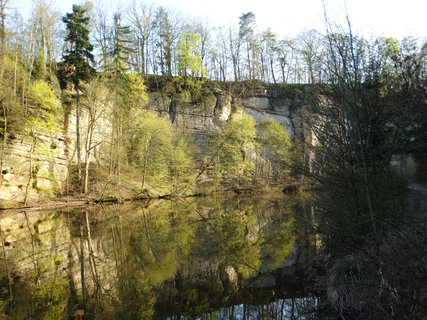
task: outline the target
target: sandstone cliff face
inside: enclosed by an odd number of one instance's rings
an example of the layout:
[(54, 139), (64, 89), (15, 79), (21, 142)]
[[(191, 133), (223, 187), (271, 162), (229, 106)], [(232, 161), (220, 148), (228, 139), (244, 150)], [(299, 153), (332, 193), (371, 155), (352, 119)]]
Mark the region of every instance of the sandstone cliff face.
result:
[(4, 152), (3, 167), (3, 179), (0, 188), (0, 199), (18, 201), (23, 201), (28, 190), (28, 199), (38, 199), (57, 195), (61, 193), (65, 186), (68, 173), (68, 160), (64, 138), (61, 135), (53, 138), (46, 136), (41, 136), (37, 137), (37, 141), (34, 145), (31, 137), (25, 136), (9, 136)]
[[(270, 94), (266, 87), (260, 89), (255, 93), (249, 93), (236, 95), (222, 89), (212, 89), (202, 103), (193, 103), (181, 97), (177, 98), (160, 91), (152, 90), (148, 92), (149, 100), (145, 107), (156, 112), (161, 116), (169, 120), (177, 131), (184, 131), (192, 138), (194, 143), (200, 150), (200, 159), (209, 147), (209, 135), (220, 126), (220, 124), (233, 118), (238, 112), (242, 111), (252, 116), (258, 124), (266, 116), (271, 116), (286, 127), (291, 136), (303, 137), (302, 125), (296, 114), (299, 102), (282, 94)], [(31, 179), (28, 189), (28, 199), (33, 200), (38, 200), (60, 194), (66, 190), (69, 164), (76, 162), (77, 155), (76, 150), (75, 111), (71, 111), (63, 121), (63, 128), (56, 137), (37, 137), (38, 141), (42, 141), (51, 146), (51, 151), (44, 148), (37, 148), (31, 156), (31, 137), (9, 136), (7, 142), (3, 162), (3, 179), (0, 189), (0, 200), (24, 201), (26, 191), (30, 175), (30, 161), (32, 166)], [(105, 160), (105, 156), (108, 152), (108, 142), (110, 138), (112, 127), (107, 114), (103, 114), (93, 134), (93, 142), (98, 145), (92, 152), (90, 162), (101, 163)], [(82, 110), (80, 119), (81, 123), (81, 130), (82, 160), (85, 156), (84, 149), (88, 124), (88, 114)]]
[(270, 116), (286, 126), (289, 132), (292, 136), (300, 133), (301, 125), (295, 113), (297, 107), (294, 101), (288, 98), (280, 98), (272, 97), (266, 92), (254, 96), (234, 97), (229, 93), (221, 91), (211, 92), (204, 103), (196, 104), (189, 102), (184, 102), (180, 99), (174, 99), (159, 92), (150, 92), (147, 108), (156, 111), (162, 116), (171, 121), (175, 127), (193, 131), (210, 131), (217, 127), (218, 123), (229, 120), (237, 110), (242, 110), (253, 117), (258, 124), (264, 116)]

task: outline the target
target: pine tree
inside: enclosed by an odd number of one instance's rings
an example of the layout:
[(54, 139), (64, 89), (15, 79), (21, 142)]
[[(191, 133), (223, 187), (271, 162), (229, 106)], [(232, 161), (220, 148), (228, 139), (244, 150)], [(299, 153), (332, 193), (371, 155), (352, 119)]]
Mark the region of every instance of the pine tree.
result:
[(89, 31), (88, 27), (89, 23), (89, 17), (86, 16), (86, 11), (82, 6), (76, 5), (72, 6), (73, 13), (68, 13), (63, 17), (63, 21), (66, 25), (67, 35), (64, 41), (68, 43), (68, 48), (65, 50), (64, 61), (72, 67), (73, 73), (71, 76), (76, 92), (76, 138), (77, 162), (79, 173), (79, 180), (81, 176), (81, 170), (80, 166), (81, 156), (79, 114), (79, 87), (80, 81), (89, 79), (94, 69), (91, 67), (89, 62), (94, 62), (94, 58), (92, 54), (93, 47), (89, 40)]
[(113, 17), (114, 24), (113, 31), (111, 47), (109, 53), (112, 63), (110, 67), (110, 71), (114, 73), (115, 76), (122, 74), (129, 70), (129, 55), (133, 52), (130, 26), (123, 25), (121, 21), (121, 13), (115, 13)]

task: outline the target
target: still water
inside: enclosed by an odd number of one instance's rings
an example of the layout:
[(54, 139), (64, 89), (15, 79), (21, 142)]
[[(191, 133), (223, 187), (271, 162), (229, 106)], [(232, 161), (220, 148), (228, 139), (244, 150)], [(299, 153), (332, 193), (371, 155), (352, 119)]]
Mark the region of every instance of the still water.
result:
[(308, 227), (310, 212), (302, 200), (294, 198), (245, 196), (221, 198), (195, 198), (178, 201), (167, 200), (116, 205), (100, 205), (82, 209), (65, 209), (57, 211), (11, 211), (0, 213), (0, 319), (315, 319), (318, 300), (312, 293), (313, 275), (310, 259), (315, 249)]

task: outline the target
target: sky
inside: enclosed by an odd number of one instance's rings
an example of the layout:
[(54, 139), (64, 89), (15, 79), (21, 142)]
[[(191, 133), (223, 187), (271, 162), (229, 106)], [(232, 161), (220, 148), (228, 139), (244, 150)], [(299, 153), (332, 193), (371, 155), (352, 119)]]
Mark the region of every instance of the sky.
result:
[[(322, 0), (142, 0), (152, 3), (156, 6), (161, 5), (177, 8), (185, 16), (200, 17), (210, 22), (211, 26), (238, 26), (238, 18), (244, 13), (251, 11), (255, 14), (258, 30), (265, 30), (269, 28), (280, 35), (294, 36), (303, 30), (316, 29), (320, 31), (325, 30)], [(395, 37), (400, 40), (406, 35), (411, 35), (421, 40), (427, 40), (427, 0), (325, 0), (328, 16), (334, 21), (341, 21), (345, 18), (346, 6), (353, 30), (361, 33), (368, 37), (372, 35)], [(73, 3), (80, 3), (85, 0), (50, 0), (55, 8), (62, 14), (70, 12)], [(30, 9), (34, 0), (10, 0), (12, 6), (17, 8), (26, 18), (30, 13)], [(109, 3), (112, 8), (119, 8), (130, 0), (101, 0), (103, 2)], [(95, 3), (100, 0), (91, 0)]]

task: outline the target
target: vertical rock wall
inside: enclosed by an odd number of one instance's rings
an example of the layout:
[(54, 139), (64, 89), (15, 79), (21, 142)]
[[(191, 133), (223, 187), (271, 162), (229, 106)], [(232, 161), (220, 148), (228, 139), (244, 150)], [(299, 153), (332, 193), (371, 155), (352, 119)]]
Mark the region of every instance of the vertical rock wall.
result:
[[(200, 160), (209, 148), (209, 135), (223, 123), (231, 119), (236, 112), (242, 111), (252, 116), (257, 123), (261, 122), (264, 117), (269, 116), (284, 124), (291, 136), (304, 137), (301, 121), (297, 117), (296, 112), (300, 106), (300, 102), (283, 94), (270, 93), (267, 85), (251, 94), (231, 94), (229, 91), (217, 88), (210, 90), (201, 103), (193, 103), (183, 96), (178, 97), (167, 94), (158, 90), (152, 90), (148, 92), (149, 100), (146, 106), (142, 106), (154, 111), (171, 122), (177, 132), (183, 132), (190, 136), (201, 153), (196, 157)], [(56, 137), (41, 136), (37, 138), (37, 146), (31, 156), (32, 137), (16, 136), (9, 135), (3, 161), (3, 179), (0, 189), (0, 200), (24, 201), (28, 184), (28, 196), (30, 200), (38, 200), (63, 194), (67, 187), (68, 172), (70, 163), (76, 163), (76, 149), (75, 110), (64, 115), (63, 127)], [(109, 149), (108, 145), (111, 137), (112, 124), (109, 120), (109, 115), (107, 111), (99, 118), (93, 134), (93, 144), (97, 146), (91, 154), (90, 162), (101, 164), (105, 163)], [(80, 117), (81, 129), (81, 154), (83, 162), (89, 119), (88, 115), (83, 109)], [(32, 165), (31, 180), (29, 184), (30, 170), (30, 160)], [(69, 108), (73, 110), (73, 105)]]

